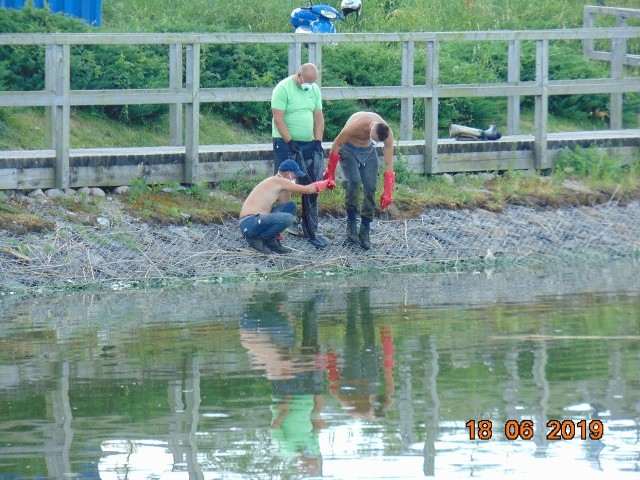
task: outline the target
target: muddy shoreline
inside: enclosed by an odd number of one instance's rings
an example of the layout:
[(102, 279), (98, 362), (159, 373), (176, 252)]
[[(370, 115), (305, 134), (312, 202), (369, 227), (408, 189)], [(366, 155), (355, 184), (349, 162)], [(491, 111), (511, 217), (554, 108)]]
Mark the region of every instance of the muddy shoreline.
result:
[(555, 262), (559, 265), (626, 258), (637, 259), (640, 255), (640, 203), (636, 200), (622, 205), (612, 202), (599, 205), (567, 208), (538, 208), (511, 206), (499, 213), (479, 209), (471, 210), (429, 209), (416, 218), (405, 220), (375, 220), (372, 225), (372, 249), (368, 251), (344, 243), (345, 219), (323, 216), (320, 223), (321, 233), (330, 239), (329, 247), (319, 250), (302, 237), (287, 234), (283, 243), (294, 250), (290, 255), (262, 255), (250, 249), (239, 233), (236, 219), (229, 219), (220, 224), (171, 226), (151, 225), (128, 214), (118, 196), (108, 196), (103, 203), (103, 211), (90, 222), (49, 201), (33, 202), (28, 208), (53, 225), (52, 230), (41, 232), (0, 231), (0, 293), (39, 293), (61, 290), (94, 288), (114, 290), (159, 285), (238, 282), (248, 278), (301, 278), (383, 271), (412, 271), (416, 272), (471, 271), (501, 268), (518, 268)]

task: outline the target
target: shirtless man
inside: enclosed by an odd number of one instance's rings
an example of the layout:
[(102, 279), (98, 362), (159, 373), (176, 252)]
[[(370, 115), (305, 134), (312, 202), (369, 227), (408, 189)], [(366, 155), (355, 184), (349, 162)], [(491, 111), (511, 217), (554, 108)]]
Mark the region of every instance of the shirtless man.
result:
[(247, 240), (250, 246), (261, 253), (269, 254), (273, 252), (283, 254), (289, 253), (291, 250), (281, 245), (278, 239), (278, 235), (287, 228), (291, 226), (296, 212), (296, 203), (290, 201), (273, 206), (282, 192), (294, 192), (304, 194), (314, 194), (335, 186), (334, 180), (322, 180), (306, 185), (299, 185), (295, 183), (296, 178), (305, 176), (296, 162), (289, 158), (281, 163), (276, 174), (260, 182), (250, 193), (241, 207), (239, 222), (240, 231)]
[[(332, 144), (327, 168), (322, 179), (335, 181), (335, 168), (340, 161), (345, 179), (345, 206), (347, 214), (347, 242), (358, 244), (365, 250), (371, 249), (370, 236), (370, 226), (375, 208), (375, 192), (377, 184), (378, 166), (378, 156), (376, 145), (379, 141), (383, 143), (384, 171), (384, 189), (380, 199), (380, 206), (383, 211), (393, 202), (392, 193), (395, 182), (395, 173), (393, 169), (394, 140), (393, 133), (382, 117), (374, 112), (357, 112), (350, 117)], [(361, 229), (357, 229), (358, 200), (361, 184), (364, 191), (361, 212)]]

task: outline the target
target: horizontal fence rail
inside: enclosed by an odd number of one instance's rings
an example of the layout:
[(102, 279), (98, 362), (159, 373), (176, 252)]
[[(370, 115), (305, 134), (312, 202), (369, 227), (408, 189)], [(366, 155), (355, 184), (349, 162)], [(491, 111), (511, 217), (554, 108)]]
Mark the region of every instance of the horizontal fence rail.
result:
[[(622, 100), (625, 93), (640, 92), (640, 76), (625, 77), (625, 65), (635, 65), (636, 57), (627, 53), (627, 41), (640, 38), (640, 28), (623, 25), (612, 28), (588, 28), (557, 30), (333, 34), (315, 35), (283, 34), (195, 34), (191, 33), (113, 34), (0, 34), (0, 46), (32, 45), (45, 47), (45, 88), (40, 91), (0, 91), (0, 107), (45, 107), (48, 150), (35, 152), (0, 152), (0, 172), (3, 156), (13, 173), (0, 176), (0, 189), (25, 188), (53, 185), (59, 188), (81, 185), (83, 181), (73, 174), (70, 163), (79, 153), (70, 149), (71, 107), (87, 106), (147, 104), (165, 104), (170, 106), (170, 147), (176, 150), (181, 160), (181, 172), (172, 173), (171, 180), (186, 183), (220, 180), (215, 175), (220, 169), (205, 168), (201, 163), (203, 154), (212, 149), (199, 143), (199, 107), (204, 103), (227, 102), (270, 102), (272, 88), (248, 87), (204, 88), (200, 86), (200, 46), (215, 44), (283, 44), (288, 46), (288, 70), (292, 74), (304, 60), (319, 65), (320, 74), (318, 80), (325, 100), (396, 98), (401, 102), (399, 144), (420, 146), (421, 164), (419, 170), (425, 173), (441, 173), (447, 170), (439, 165), (438, 106), (440, 99), (459, 97), (502, 97), (507, 99), (507, 135), (518, 136), (520, 127), (520, 97), (530, 96), (535, 98), (535, 109), (532, 169), (551, 168), (553, 159), (548, 155), (547, 111), (549, 95), (610, 94), (610, 127), (612, 131), (622, 131)], [(145, 89), (76, 90), (70, 89), (72, 45), (168, 45), (169, 79), (167, 88)], [(339, 46), (346, 43), (397, 43), (401, 48), (401, 84), (364, 87), (342, 87), (322, 86), (322, 50), (325, 45)], [(440, 47), (446, 42), (503, 42), (508, 51), (508, 82), (485, 84), (443, 84), (439, 81)], [(581, 41), (593, 51), (594, 40), (607, 40), (612, 43), (606, 59), (612, 65), (610, 78), (549, 80), (549, 42), (569, 40)], [(520, 80), (520, 52), (522, 42), (534, 42), (536, 49), (536, 68), (534, 81)], [(424, 140), (413, 140), (413, 106), (416, 99), (424, 100), (425, 115)], [(20, 158), (27, 162), (36, 158), (53, 158), (53, 165), (30, 177), (25, 177), (16, 161)], [(421, 52), (426, 61), (425, 82), (419, 85), (414, 82), (415, 57)], [(128, 174), (145, 177), (145, 169), (131, 169)], [(86, 175), (94, 181), (109, 182), (97, 174)], [(83, 150), (85, 156), (93, 154), (90, 150)]]

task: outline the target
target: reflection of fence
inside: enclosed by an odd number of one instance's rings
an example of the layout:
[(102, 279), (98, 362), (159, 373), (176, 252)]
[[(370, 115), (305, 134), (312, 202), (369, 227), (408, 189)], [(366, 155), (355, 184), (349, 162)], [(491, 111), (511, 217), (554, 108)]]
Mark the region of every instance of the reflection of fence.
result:
[[(178, 181), (188, 183), (218, 180), (217, 168), (204, 165), (199, 137), (199, 117), (201, 103), (230, 102), (266, 102), (270, 100), (271, 88), (246, 87), (200, 88), (200, 49), (202, 45), (248, 43), (288, 44), (289, 50), (289, 71), (293, 72), (302, 60), (303, 44), (308, 45), (308, 60), (322, 66), (322, 49), (326, 44), (339, 49), (342, 43), (387, 43), (401, 45), (401, 72), (399, 85), (359, 87), (322, 87), (325, 100), (358, 99), (399, 99), (401, 104), (400, 139), (407, 142), (412, 139), (414, 99), (424, 99), (424, 141), (420, 141), (422, 160), (419, 170), (428, 173), (447, 172), (438, 162), (438, 106), (440, 99), (459, 97), (501, 97), (507, 99), (507, 135), (518, 135), (520, 127), (520, 98), (527, 95), (535, 99), (535, 133), (532, 140), (531, 157), (525, 168), (545, 168), (553, 166), (548, 153), (547, 115), (549, 96), (604, 93), (611, 95), (610, 129), (622, 130), (622, 95), (628, 92), (640, 92), (638, 77), (625, 78), (623, 64), (632, 57), (626, 55), (627, 40), (640, 38), (640, 28), (635, 27), (561, 30), (360, 34), (337, 34), (300, 37), (294, 34), (22, 34), (0, 35), (0, 45), (32, 45), (45, 47), (45, 90), (0, 92), (0, 107), (46, 107), (47, 151), (5, 153), (0, 178), (0, 189), (97, 185), (114, 185), (114, 178), (159, 177), (156, 181)], [(118, 165), (114, 158), (125, 159), (133, 153), (124, 149), (72, 151), (70, 147), (71, 107), (130, 104), (165, 104), (170, 106), (170, 146), (179, 148), (171, 153), (165, 148), (145, 149), (146, 153), (169, 155), (167, 162), (134, 159), (134, 167)], [(169, 45), (169, 79), (167, 88), (149, 89), (71, 90), (71, 48), (75, 45)], [(449, 42), (501, 42), (508, 50), (507, 81), (502, 83), (464, 84), (441, 84), (439, 78), (440, 46)], [(549, 80), (549, 44), (553, 41), (592, 41), (598, 39), (612, 40), (611, 78)], [(535, 80), (525, 81), (520, 78), (520, 50), (523, 42), (533, 42), (536, 48)], [(423, 45), (426, 62), (426, 81), (419, 85), (414, 82), (417, 45)], [(513, 169), (513, 157), (495, 161), (490, 169)], [(140, 172), (134, 168), (142, 162), (148, 167)], [(88, 166), (91, 171), (83, 174), (82, 168)]]

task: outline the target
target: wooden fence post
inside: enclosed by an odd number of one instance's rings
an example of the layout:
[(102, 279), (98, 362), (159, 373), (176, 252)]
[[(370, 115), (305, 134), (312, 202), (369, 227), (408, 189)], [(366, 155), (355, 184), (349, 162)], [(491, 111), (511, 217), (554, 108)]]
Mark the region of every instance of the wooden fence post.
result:
[[(508, 43), (508, 84), (515, 85), (520, 81), (521, 59), (521, 42), (518, 40), (510, 40)], [(514, 95), (507, 98), (507, 135), (516, 135), (520, 133), (520, 96)]]
[(69, 184), (70, 115), (70, 44), (63, 45), (53, 45), (53, 58), (50, 66), (54, 67), (55, 80), (53, 80), (55, 87), (55, 105), (52, 110), (51, 119), (53, 123), (52, 128), (52, 145), (54, 146), (56, 158), (55, 175), (55, 187), (61, 189), (67, 188)]
[[(627, 49), (627, 43), (626, 39), (615, 38), (611, 40), (611, 79), (620, 80), (624, 78), (624, 62)], [(609, 129), (622, 129), (623, 97), (623, 93), (610, 93), (609, 118)], [(626, 18), (621, 15), (616, 17), (616, 27), (626, 27)]]
[[(595, 24), (595, 12), (591, 10), (588, 6), (585, 6), (583, 12), (583, 28), (594, 28)], [(585, 58), (590, 58), (595, 49), (594, 39), (590, 38), (583, 39), (583, 54)]]
[(199, 99), (200, 79), (200, 44), (188, 44), (186, 50), (186, 87), (191, 96), (190, 102), (186, 105), (185, 146), (184, 177), (185, 183), (194, 184), (198, 183), (199, 179), (199, 107), (200, 103)]
[(547, 154), (547, 129), (548, 117), (549, 59), (549, 41), (545, 39), (536, 41), (536, 85), (538, 88), (538, 93), (535, 97), (535, 130), (534, 153), (534, 168), (538, 170), (550, 167)]
[(439, 100), (438, 95), (439, 59), (439, 43), (436, 41), (426, 41), (426, 86), (431, 92), (431, 96), (424, 99), (425, 103), (425, 138), (424, 161), (424, 174), (438, 173), (438, 162), (437, 158), (438, 148), (438, 104)]
[[(410, 91), (414, 83), (414, 61), (415, 43), (412, 41), (406, 41), (402, 43), (402, 63), (401, 84)], [(400, 126), (400, 140), (412, 140), (413, 134), (413, 112), (414, 104), (413, 97), (401, 99)]]
[[(57, 50), (54, 45), (48, 44), (45, 47), (45, 72), (44, 87), (47, 92), (55, 92), (56, 88), (56, 79), (55, 75), (56, 67), (56, 54)], [(55, 106), (45, 106), (45, 140), (46, 148), (55, 149), (55, 138), (54, 134), (55, 118)]]
[(316, 82), (320, 87), (322, 83), (322, 48), (321, 50), (322, 44), (321, 42), (308, 43), (308, 62), (312, 63), (317, 66), (318, 70), (318, 76)]
[[(179, 92), (183, 87), (183, 48), (182, 44), (170, 44), (170, 51), (169, 80), (169, 87)], [(169, 104), (169, 111), (170, 145), (175, 146), (183, 146), (183, 105), (179, 102)]]
[(302, 56), (301, 52), (302, 44), (298, 42), (288, 43), (288, 74), (291, 75), (295, 74), (302, 62), (301, 60)]

